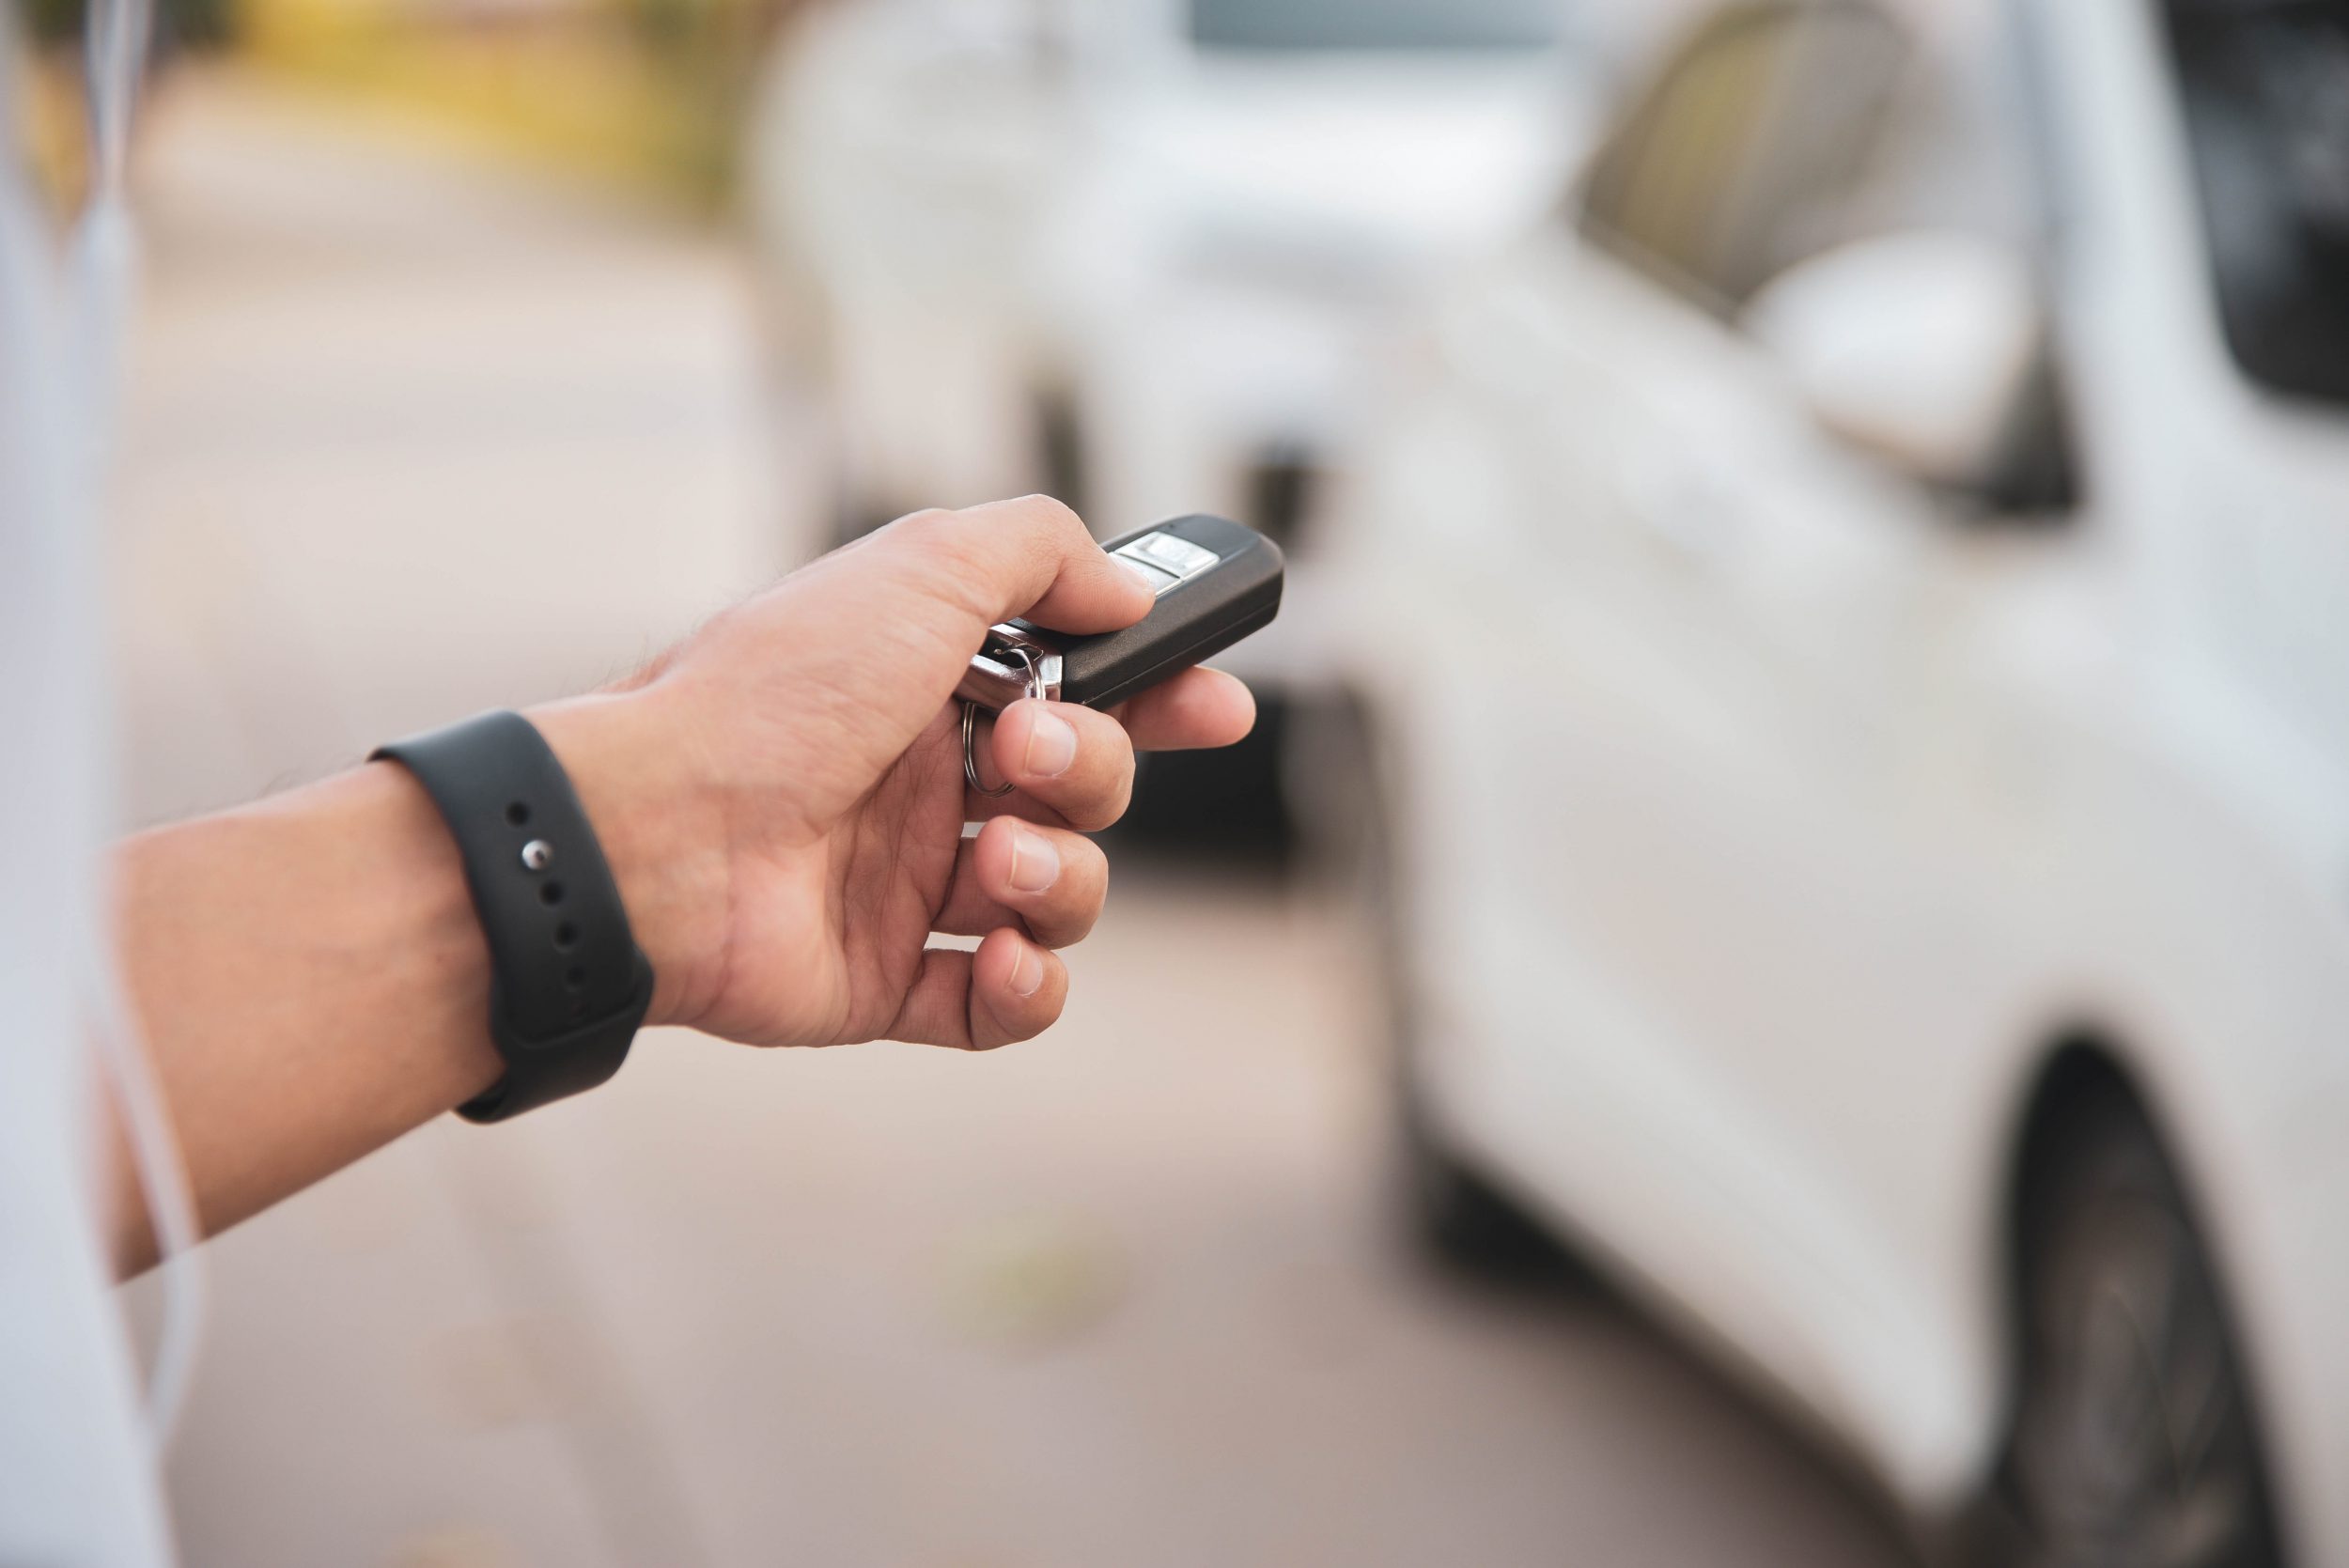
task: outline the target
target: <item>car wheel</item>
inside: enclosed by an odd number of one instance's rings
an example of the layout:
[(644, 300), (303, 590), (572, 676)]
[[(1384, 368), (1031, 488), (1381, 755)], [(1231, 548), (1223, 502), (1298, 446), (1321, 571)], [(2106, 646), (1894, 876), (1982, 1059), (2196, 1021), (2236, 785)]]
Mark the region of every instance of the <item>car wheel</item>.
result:
[(1140, 757), (1128, 813), (1112, 831), (1125, 852), (1201, 866), (1280, 877), (1290, 869), (1297, 841), (1283, 774), (1290, 706), (1282, 692), (1260, 681), (1255, 686), (1258, 714), (1255, 729), (1237, 745), (1214, 750), (1149, 753)]
[(2019, 1399), (1988, 1540), (1975, 1560), (2039, 1568), (2273, 1568), (2281, 1561), (2251, 1409), (2216, 1272), (2153, 1126), (2118, 1086), (2097, 1092), (2030, 1174), (2021, 1225)]
[(1407, 1240), (1417, 1253), (1451, 1276), (1485, 1283), (1553, 1285), (1582, 1281), (1585, 1271), (1551, 1233), (1512, 1199), (1447, 1147), (1429, 1119), (1423, 1094), (1414, 1082), (1408, 1061), (1397, 1064), (1392, 1139), (1393, 1185)]

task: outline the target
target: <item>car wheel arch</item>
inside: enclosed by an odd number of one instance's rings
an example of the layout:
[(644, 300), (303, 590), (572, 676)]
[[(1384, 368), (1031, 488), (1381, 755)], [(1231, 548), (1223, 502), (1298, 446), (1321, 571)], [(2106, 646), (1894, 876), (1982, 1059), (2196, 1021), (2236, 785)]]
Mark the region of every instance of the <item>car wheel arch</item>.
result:
[[(1952, 1531), (1928, 1530), (1926, 1540), (1954, 1562), (2007, 1560), (2014, 1542), (2000, 1537), (1999, 1487), (2024, 1410), (2026, 1349), (2036, 1221), (2034, 1209), (2063, 1179), (2073, 1137), (2091, 1132), (2098, 1119), (2123, 1113), (2139, 1122), (2171, 1186), (2208, 1273), (2228, 1339), (2232, 1339), (2255, 1452), (2270, 1452), (2256, 1357), (2245, 1354), (2238, 1279), (2227, 1250), (2210, 1226), (2191, 1126), (2168, 1111), (2160, 1077), (2118, 1031), (2075, 1021), (2048, 1033), (2045, 1047), (2028, 1059), (2008, 1118), (1992, 1196), (1997, 1303), (1994, 1352), (2000, 1387), (1980, 1476)], [(2270, 1519), (2279, 1525), (2271, 1490), (2265, 1499)], [(1984, 1541), (1999, 1543), (1987, 1558), (1980, 1554)], [(2268, 1488), (2276, 1483), (2273, 1467), (2264, 1466)]]

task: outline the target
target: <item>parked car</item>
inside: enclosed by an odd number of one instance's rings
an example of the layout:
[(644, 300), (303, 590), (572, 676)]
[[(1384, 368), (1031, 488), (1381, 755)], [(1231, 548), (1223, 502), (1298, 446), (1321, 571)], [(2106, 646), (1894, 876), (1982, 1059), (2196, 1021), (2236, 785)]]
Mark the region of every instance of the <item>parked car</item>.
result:
[(1604, 131), (1565, 214), (1447, 289), (1330, 538), (1334, 601), (1347, 606), (1358, 751), (1324, 753), (1323, 822), (1356, 813), (1383, 868), (1410, 1212), (1450, 1255), (1486, 1259), (1537, 1230), (1566, 1239), (1844, 1447), (1909, 1514), (1988, 1562), (2090, 1564), (2349, 1563), (2349, 7), (2339, 0), (2072, 0), (1896, 13), (1862, 0), (1757, 0), (1718, 10), (1687, 36)]
[(814, 8), (782, 37), (752, 143), (752, 198), (770, 292), (789, 303), (798, 351), (838, 409), (845, 526), (852, 530), (917, 506), (1036, 484), (1098, 493), (1110, 533), (1183, 509), (1252, 510), (1267, 469), (1307, 463), (1359, 401), (1365, 359), (1442, 260), (1486, 250), (1555, 197), (1569, 163), (1560, 118), (1572, 100), (1559, 0), (1127, 0), (1108, 7), (1067, 0), (840, 0)]
[(1447, 270), (1537, 223), (1571, 173), (1581, 89), (1563, 0), (1132, 0), (1120, 5), (872, 0), (816, 9), (781, 47), (753, 158), (770, 292), (788, 303), (799, 363), (829, 413), (841, 537), (921, 505), (1042, 489), (1073, 503), (1105, 537), (1182, 512), (1215, 511), (1247, 520), (1282, 541), (1293, 565), (1283, 619), (1229, 660), (1257, 684), (1269, 719), (1254, 750), (1174, 761), (1188, 784), (1143, 800), (1184, 798), (1202, 829), (1268, 804), (1283, 697), (1327, 684), (1312, 544), (1299, 535), (1334, 453), (1352, 447), (1396, 335)]
[(1034, 241), (1082, 151), (1077, 54), (1099, 41), (1081, 23), (1110, 8), (984, 0), (824, 0), (807, 7), (783, 27), (765, 70), (743, 161), (761, 288), (784, 371), (823, 423), (835, 511), (807, 546), (817, 551), (910, 510), (1039, 489), (1039, 444), (1028, 398), (1035, 335), (1031, 300)]

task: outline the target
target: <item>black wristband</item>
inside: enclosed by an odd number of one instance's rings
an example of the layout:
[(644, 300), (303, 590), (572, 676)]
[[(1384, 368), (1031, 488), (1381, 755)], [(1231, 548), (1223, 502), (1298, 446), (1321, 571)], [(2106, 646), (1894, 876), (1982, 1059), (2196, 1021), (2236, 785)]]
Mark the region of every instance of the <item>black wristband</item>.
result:
[(535, 726), (516, 712), (493, 712), (378, 749), (369, 760), (389, 759), (405, 767), (429, 794), (460, 850), (465, 876), (491, 958), (490, 1032), (507, 1070), (498, 1084), (459, 1110), (470, 1121), (494, 1122), (599, 1085), (619, 1070), (654, 992), (652, 967), (634, 941), (621, 899), (595, 833), (564, 769)]

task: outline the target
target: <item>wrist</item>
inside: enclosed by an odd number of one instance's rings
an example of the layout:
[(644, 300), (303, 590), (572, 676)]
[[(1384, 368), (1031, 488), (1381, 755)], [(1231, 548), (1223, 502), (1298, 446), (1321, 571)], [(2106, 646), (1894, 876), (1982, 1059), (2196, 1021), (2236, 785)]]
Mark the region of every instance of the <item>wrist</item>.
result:
[(527, 710), (526, 716), (540, 732), (569, 777), (614, 877), (635, 940), (654, 967), (655, 991), (646, 1025), (690, 1024), (698, 1017), (711, 987), (710, 976), (723, 950), (728, 872), (723, 809), (691, 767), (691, 751), (667, 725), (663, 705), (646, 690), (593, 694)]
[[(488, 1028), (491, 963), (456, 848), (427, 794), (398, 768), (377, 763), (252, 805), (140, 834), (120, 846), (114, 861), (117, 938), (128, 985), (208, 1233), (219, 1231), (486, 1090), (502, 1071)], [(135, 1188), (125, 1185), (118, 1199), (118, 1261), (128, 1269), (151, 1262), (152, 1243)]]

